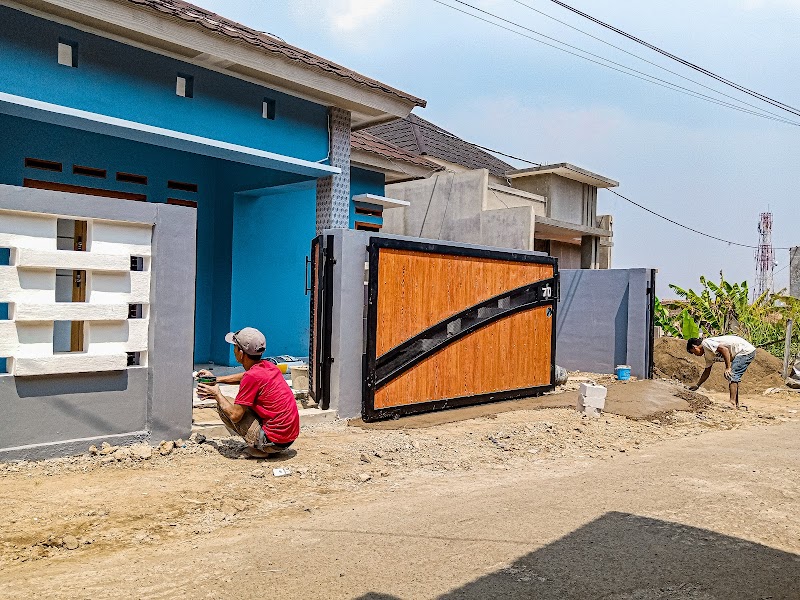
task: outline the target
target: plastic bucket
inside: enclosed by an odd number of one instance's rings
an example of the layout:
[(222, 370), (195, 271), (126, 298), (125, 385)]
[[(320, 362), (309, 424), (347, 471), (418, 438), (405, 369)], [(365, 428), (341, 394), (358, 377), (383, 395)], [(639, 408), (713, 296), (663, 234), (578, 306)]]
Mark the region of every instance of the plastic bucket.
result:
[(618, 380), (622, 381), (626, 381), (630, 380), (631, 372), (631, 367), (628, 365), (618, 365), (615, 370), (615, 373)]

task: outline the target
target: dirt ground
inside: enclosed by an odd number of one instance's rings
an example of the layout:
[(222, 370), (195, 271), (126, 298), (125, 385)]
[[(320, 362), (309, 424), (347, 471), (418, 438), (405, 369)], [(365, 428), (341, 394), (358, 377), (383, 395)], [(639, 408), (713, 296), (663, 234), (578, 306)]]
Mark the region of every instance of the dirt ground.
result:
[[(707, 434), (764, 428), (800, 421), (800, 393), (785, 392), (742, 398), (750, 410), (736, 412), (727, 407), (725, 394), (711, 394), (712, 404), (699, 412), (678, 411), (651, 421), (635, 421), (609, 414), (594, 419), (580, 416), (573, 408), (509, 409), (498, 403), (495, 412), (454, 422), (428, 423), (418, 428), (366, 428), (338, 422), (306, 428), (288, 455), (274, 460), (244, 459), (241, 443), (234, 439), (180, 442), (166, 457), (156, 450), (150, 458), (122, 455), (120, 460), (88, 455), (40, 462), (0, 464), (0, 522), (4, 523), (0, 547), (0, 598), (147, 598), (168, 597), (157, 590), (176, 589), (174, 578), (188, 576), (185, 565), (153, 575), (160, 583), (151, 590), (143, 590), (136, 578), (102, 579), (85, 592), (81, 583), (97, 563), (145, 562), (161, 550), (180, 547), (182, 552), (214, 553), (214, 541), (232, 533), (269, 532), (286, 520), (310, 518), (385, 498), (387, 493), (429, 489), (433, 481), (438, 492), (490, 481), (499, 473), (523, 476), (555, 470), (574, 471), (576, 464), (597, 465), (651, 454), (657, 445)], [(792, 537), (776, 539), (787, 551), (800, 552), (795, 519)], [(415, 514), (391, 518), (392, 529), (403, 528), (403, 518), (413, 522)], [(297, 560), (311, 566), (318, 557), (298, 555)], [(252, 553), (262, 546), (257, 540), (245, 539), (235, 543), (253, 544)], [(274, 477), (273, 468), (289, 468), (288, 476)], [(306, 597), (353, 597), (312, 593), (306, 589)], [(269, 560), (259, 562), (261, 570), (269, 573)], [(788, 496), (797, 508), (797, 493), (787, 491)], [(264, 597), (248, 590), (242, 597)], [(195, 588), (194, 597), (223, 597), (200, 594)], [(563, 396), (572, 400), (576, 392), (568, 391)], [(797, 488), (797, 472), (791, 485)], [(591, 484), (603, 488), (603, 480)]]

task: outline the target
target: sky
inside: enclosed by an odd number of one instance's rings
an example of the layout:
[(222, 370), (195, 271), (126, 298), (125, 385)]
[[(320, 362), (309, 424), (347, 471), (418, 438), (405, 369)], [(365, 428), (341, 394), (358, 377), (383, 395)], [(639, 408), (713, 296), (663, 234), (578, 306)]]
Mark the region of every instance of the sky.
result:
[[(800, 211), (796, 197), (800, 188), (800, 127), (758, 118), (641, 81), (461, 14), (432, 0), (194, 0), (199, 5), (428, 100), (428, 107), (415, 112), (465, 139), (539, 163), (569, 162), (619, 181), (618, 193), (697, 230), (739, 243), (757, 245), (759, 213), (769, 210), (774, 214), (773, 244), (777, 247), (800, 246)], [(790, 105), (800, 108), (800, 0), (567, 0), (573, 6), (735, 82)], [(676, 227), (601, 189), (598, 212), (614, 214), (614, 268), (657, 267), (659, 293), (670, 298), (669, 283), (697, 289), (700, 276), (753, 282), (755, 273), (754, 250), (721, 243)], [(542, 16), (523, 3), (686, 77), (774, 111), (800, 124), (800, 120), (685, 68), (561, 8), (549, 0), (468, 0), (472, 5), (582, 49), (707, 94), (713, 93)], [(788, 287), (788, 250), (776, 250), (775, 288)]]

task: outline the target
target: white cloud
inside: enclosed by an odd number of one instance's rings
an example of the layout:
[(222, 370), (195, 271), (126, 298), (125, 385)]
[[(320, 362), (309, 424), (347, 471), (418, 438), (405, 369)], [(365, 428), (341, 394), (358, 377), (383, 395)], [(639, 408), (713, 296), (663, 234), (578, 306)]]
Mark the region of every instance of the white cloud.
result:
[(295, 17), (302, 20), (313, 19), (323, 19), (333, 34), (350, 34), (364, 30), (377, 21), (389, 17), (398, 3), (391, 0), (326, 0), (322, 2), (315, 0), (298, 0), (291, 6)]
[(333, 26), (340, 31), (349, 32), (359, 29), (377, 17), (387, 9), (391, 0), (342, 0), (334, 4), (337, 4), (335, 14), (331, 16), (331, 21)]

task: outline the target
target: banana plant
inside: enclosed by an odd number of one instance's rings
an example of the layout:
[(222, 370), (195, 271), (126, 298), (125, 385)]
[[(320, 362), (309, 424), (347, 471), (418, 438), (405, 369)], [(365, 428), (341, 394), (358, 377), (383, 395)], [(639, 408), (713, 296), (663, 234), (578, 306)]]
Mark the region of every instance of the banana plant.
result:
[(741, 336), (782, 358), (787, 320), (791, 318), (796, 324), (792, 338), (793, 352), (800, 352), (800, 300), (787, 296), (783, 290), (777, 293), (765, 292), (750, 302), (750, 292), (747, 282), (735, 283), (727, 282), (721, 271), (719, 283), (700, 277), (701, 290), (686, 289), (670, 284), (670, 288), (676, 295), (678, 299), (666, 301), (656, 300), (656, 321), (667, 335), (684, 338), (733, 334)]

